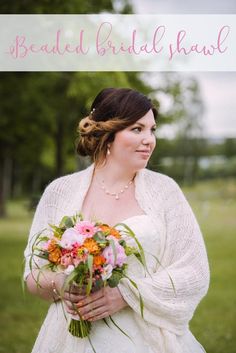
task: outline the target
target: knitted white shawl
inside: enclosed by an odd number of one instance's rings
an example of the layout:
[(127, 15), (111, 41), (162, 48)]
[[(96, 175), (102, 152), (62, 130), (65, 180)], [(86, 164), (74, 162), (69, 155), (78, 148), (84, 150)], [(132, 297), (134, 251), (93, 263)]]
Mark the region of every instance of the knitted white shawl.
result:
[[(201, 232), (191, 209), (182, 192), (174, 180), (167, 176), (143, 168), (137, 174), (135, 180), (135, 196), (140, 206), (146, 214), (162, 222), (165, 230), (162, 235), (161, 265), (152, 277), (134, 278), (145, 304), (144, 315), (144, 321), (141, 317), (140, 312), (139, 295), (133, 286), (124, 278), (118, 286), (123, 296), (129, 305), (136, 313), (137, 321), (154, 352), (159, 353), (198, 353), (204, 351), (189, 331), (188, 325), (198, 304), (207, 291), (209, 283), (209, 270), (207, 256)], [(56, 179), (46, 188), (36, 210), (30, 233), (28, 245), (25, 251), (26, 264), (25, 271), (25, 279), (30, 272), (28, 260), (31, 252), (31, 240), (33, 236), (44, 228), (48, 227), (48, 223), (57, 224), (64, 215), (72, 215), (80, 210), (91, 181), (94, 164), (84, 170)]]

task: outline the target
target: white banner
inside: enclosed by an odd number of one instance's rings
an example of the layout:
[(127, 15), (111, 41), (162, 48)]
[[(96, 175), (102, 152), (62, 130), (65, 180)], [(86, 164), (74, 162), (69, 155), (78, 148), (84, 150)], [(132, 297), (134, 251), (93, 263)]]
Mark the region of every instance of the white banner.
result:
[(236, 15), (125, 15), (97, 14), (95, 15), (0, 15), (0, 71), (6, 71), (236, 71)]

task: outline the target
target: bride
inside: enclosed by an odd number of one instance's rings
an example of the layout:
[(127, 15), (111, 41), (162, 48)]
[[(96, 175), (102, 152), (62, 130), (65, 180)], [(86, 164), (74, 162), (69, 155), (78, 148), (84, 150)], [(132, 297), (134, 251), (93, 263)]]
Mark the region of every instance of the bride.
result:
[[(157, 111), (150, 100), (142, 94), (131, 89), (108, 88), (101, 91), (94, 100), (89, 116), (81, 120), (79, 127), (80, 138), (76, 149), (80, 155), (91, 157), (93, 162), (87, 169), (54, 180), (45, 190), (37, 207), (25, 252), (26, 263), (25, 272), (25, 281), (30, 292), (52, 302), (31, 353), (92, 353), (93, 349), (88, 339), (74, 337), (68, 331), (68, 316), (76, 314), (74, 310), (75, 304), (83, 317), (93, 323), (90, 339), (97, 353), (199, 353), (205, 351), (190, 331), (188, 325), (198, 304), (207, 291), (209, 283), (209, 272), (207, 256), (202, 235), (194, 215), (182, 192), (174, 180), (165, 175), (148, 170), (146, 166), (156, 144), (155, 132), (156, 128)], [(106, 287), (85, 297), (75, 286), (64, 292), (63, 298), (58, 296), (65, 280), (64, 275), (46, 271), (39, 277), (40, 288), (34, 280), (38, 273), (38, 269), (29, 267), (33, 235), (52, 224), (57, 224), (64, 215), (73, 215), (80, 210), (87, 220), (97, 219), (110, 225), (122, 222), (126, 223), (135, 233), (142, 245), (145, 253), (149, 274), (145, 273), (136, 260), (128, 260), (128, 274), (136, 283), (144, 303), (144, 318), (140, 312), (139, 293), (126, 278), (122, 279), (116, 288)], [(129, 337), (123, 334), (107, 317), (112, 316), (117, 324)], [(66, 310), (66, 316), (62, 308), (61, 300)], [(107, 318), (109, 326), (105, 324), (103, 318)]]

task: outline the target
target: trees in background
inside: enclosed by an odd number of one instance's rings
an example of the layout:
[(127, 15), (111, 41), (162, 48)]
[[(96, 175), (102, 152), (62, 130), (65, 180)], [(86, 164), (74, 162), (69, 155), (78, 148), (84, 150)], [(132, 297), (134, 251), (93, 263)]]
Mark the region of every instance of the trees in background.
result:
[[(68, 158), (68, 151), (73, 151), (73, 146), (68, 139), (68, 135), (73, 131), (76, 119), (84, 109), (89, 89), (85, 88), (85, 78), (81, 76), (80, 89), (76, 95), (70, 93), (76, 74), (56, 73), (0, 73), (0, 96), (1, 101), (0, 114), (0, 216), (5, 215), (5, 200), (10, 195), (14, 196), (21, 195), (24, 191), (35, 192), (52, 177), (62, 174), (64, 170), (71, 170), (70, 161), (74, 157)], [(20, 2), (16, 0), (0, 2), (0, 14), (91, 14), (106, 11), (112, 13), (132, 13), (132, 8), (128, 0), (103, 0), (97, 1), (93, 0), (86, 2), (81, 0), (59, 1), (44, 0), (37, 2), (30, 0)], [(98, 88), (101, 83), (97, 81)]]
[(66, 1), (56, 0), (52, 1), (48, 0), (42, 0), (38, 1), (30, 0), (25, 1), (11, 0), (10, 2), (6, 0), (2, 0), (0, 4), (0, 13), (5, 14), (93, 14), (99, 13), (102, 11), (108, 11), (112, 13), (118, 13), (123, 14), (132, 13), (132, 7), (128, 0), (102, 0), (98, 1), (94, 0), (87, 1), (81, 0), (74, 0)]
[[(227, 139), (223, 141), (208, 141), (202, 137), (201, 128), (202, 103), (197, 82), (193, 79), (175, 76), (164, 80), (165, 84), (154, 87), (138, 73), (108, 72), (77, 72), (67, 73), (53, 72), (51, 73), (0, 73), (0, 80), (0, 196), (0, 214), (4, 215), (6, 198), (27, 195), (31, 197), (35, 194), (40, 193), (48, 182), (58, 176), (84, 167), (84, 159), (79, 159), (75, 157), (76, 128), (79, 120), (90, 112), (92, 100), (101, 89), (107, 87), (131, 87), (160, 100), (160, 114), (158, 122), (159, 129), (162, 125), (174, 126), (175, 134), (173, 139), (167, 139), (159, 138), (157, 129), (157, 147), (150, 162), (150, 167), (157, 171), (169, 174), (177, 180), (192, 183), (198, 178), (235, 175), (235, 167), (236, 144), (235, 139)], [(228, 161), (227, 168), (218, 164), (219, 160), (212, 160), (213, 156), (220, 156)], [(170, 103), (165, 104), (165, 100)]]
[[(76, 129), (79, 120), (90, 112), (92, 100), (101, 89), (107, 87), (130, 87), (149, 95), (159, 107), (158, 127), (173, 125), (175, 133), (172, 140), (157, 137), (157, 147), (150, 162), (150, 167), (155, 170), (166, 173), (179, 180), (191, 183), (198, 177), (234, 175), (236, 167), (235, 157), (236, 153), (236, 143), (234, 139), (211, 143), (202, 137), (202, 123), (201, 118), (204, 108), (196, 79), (182, 76), (177, 73), (149, 73), (145, 74), (132, 72), (28, 72), (8, 73), (0, 73), (0, 216), (5, 215), (5, 202), (7, 198), (28, 195), (31, 199), (34, 194), (40, 193), (48, 182), (58, 176), (84, 167), (85, 159), (75, 158), (75, 151)], [(39, 3), (32, 0), (21, 2), (14, 0), (10, 2), (2, 1), (0, 5), (0, 13), (31, 13), (35, 14), (54, 13), (98, 13), (103, 10), (115, 13), (132, 13), (128, 0), (107, 0), (86, 2), (79, 0), (64, 2), (44, 0)], [(222, 168), (201, 167), (202, 157), (222, 156), (226, 158), (230, 167), (223, 173)]]
[[(152, 88), (142, 81), (137, 73), (106, 72), (79, 72), (65, 73), (61, 72), (39, 73), (0, 73), (0, 99), (2, 103), (0, 107), (0, 158), (1, 162), (0, 171), (0, 214), (4, 214), (5, 199), (10, 196), (15, 197), (25, 194), (33, 194), (38, 192), (52, 179), (66, 173), (76, 170), (75, 150), (76, 128), (80, 119), (89, 113), (92, 100), (101, 89), (107, 87), (132, 87), (148, 94)], [(84, 160), (77, 161), (80, 169)]]
[(199, 162), (202, 152), (204, 148), (202, 134), (202, 123), (201, 119), (204, 108), (197, 80), (190, 76), (184, 77), (177, 73), (168, 73), (162, 75), (162, 79), (156, 87), (157, 93), (163, 101), (165, 106), (164, 108), (160, 107), (160, 120), (165, 124), (172, 125), (172, 129), (175, 133), (171, 141), (160, 140), (152, 159), (151, 164), (155, 170), (164, 172), (171, 167), (171, 175), (180, 180), (186, 183), (190, 183), (194, 182), (198, 174)]

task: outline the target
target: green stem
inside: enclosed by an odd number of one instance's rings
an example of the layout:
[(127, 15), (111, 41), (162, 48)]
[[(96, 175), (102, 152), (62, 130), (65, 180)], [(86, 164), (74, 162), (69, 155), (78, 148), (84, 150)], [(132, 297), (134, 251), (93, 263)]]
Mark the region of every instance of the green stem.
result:
[(71, 321), (69, 327), (69, 332), (74, 336), (78, 337), (83, 338), (88, 336), (91, 330), (91, 322), (84, 320), (79, 320), (71, 319)]

